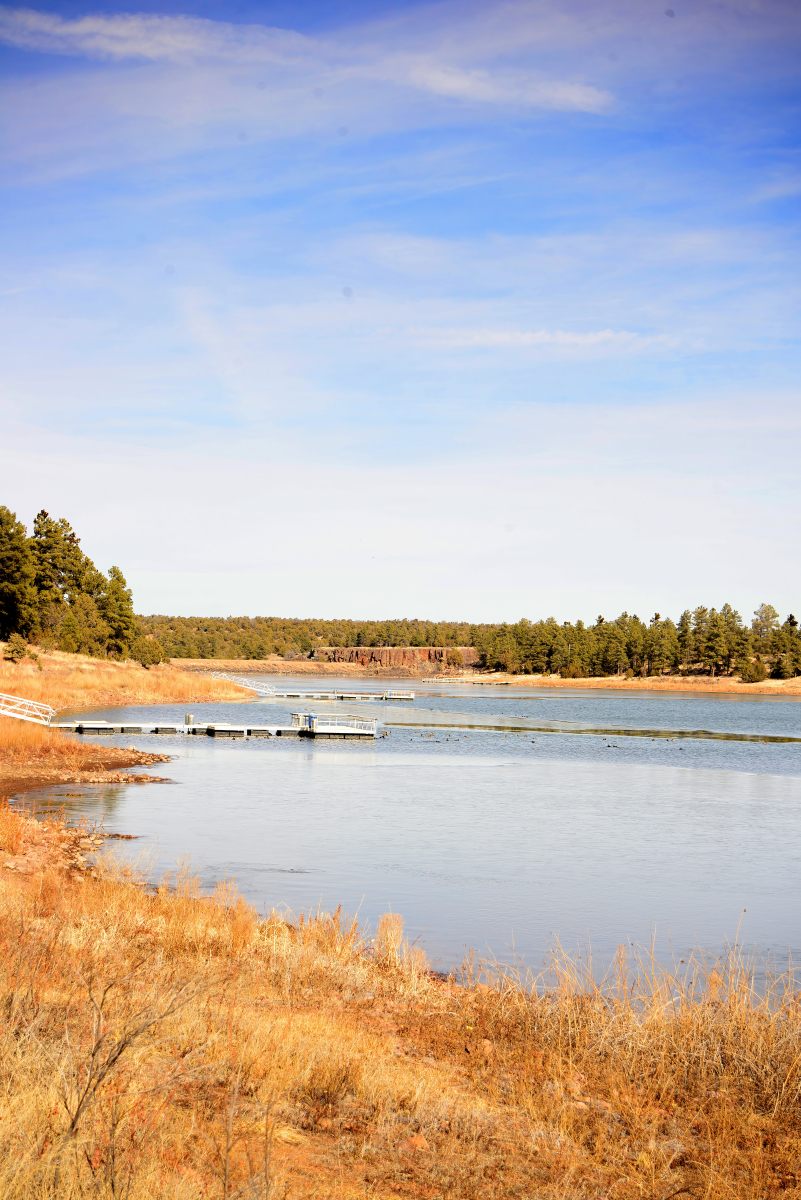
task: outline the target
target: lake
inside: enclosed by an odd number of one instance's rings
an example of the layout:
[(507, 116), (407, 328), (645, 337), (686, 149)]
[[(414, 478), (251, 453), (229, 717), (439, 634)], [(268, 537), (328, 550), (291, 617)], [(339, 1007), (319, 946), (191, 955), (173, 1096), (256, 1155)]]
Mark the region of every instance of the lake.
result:
[[(655, 944), (659, 957), (682, 959), (695, 947), (717, 952), (740, 931), (740, 940), (783, 963), (801, 948), (801, 711), (798, 700), (488, 686), (416, 682), (415, 702), (388, 704), (274, 700), (190, 706), (197, 722), (288, 723), (291, 710), (376, 715), (389, 735), (372, 742), (216, 739), (125, 735), (114, 742), (174, 754), (174, 761), (151, 769), (176, 781), (174, 785), (66, 786), (34, 793), (38, 808), (66, 806), (71, 816), (104, 817), (107, 831), (138, 835), (137, 842), (116, 843), (134, 857), (145, 850), (153, 857), (154, 879), (187, 855), (206, 887), (230, 876), (260, 909), (343, 909), (373, 924), (387, 909), (404, 915), (408, 934), (442, 970), (460, 964), (467, 948), (509, 962), (518, 957), (536, 970), (556, 937), (569, 949), (591, 945), (598, 960), (610, 961), (620, 943)], [(85, 712), (114, 722), (183, 719), (185, 705)], [(378, 689), (384, 684), (325, 679), (325, 686)], [(317, 687), (307, 679), (275, 681), (277, 686)]]

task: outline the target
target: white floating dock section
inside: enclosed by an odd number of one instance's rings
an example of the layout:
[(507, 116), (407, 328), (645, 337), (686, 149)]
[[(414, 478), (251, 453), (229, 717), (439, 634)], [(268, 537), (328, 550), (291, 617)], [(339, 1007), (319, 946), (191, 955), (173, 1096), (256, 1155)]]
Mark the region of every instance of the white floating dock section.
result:
[(293, 712), (291, 726), (217, 723), (203, 724), (162, 722), (124, 723), (116, 724), (104, 721), (88, 720), (76, 720), (56, 723), (50, 727), (85, 735), (142, 734), (203, 736), (229, 738), (272, 737), (290, 736), (312, 738), (360, 739), (376, 737), (377, 720), (354, 716), (332, 716)]
[(383, 692), (347, 692), (336, 690), (297, 690), (279, 690), (272, 684), (235, 676), (221, 672), (212, 672), (212, 678), (225, 680), (251, 690), (264, 697), (270, 698), (307, 699), (338, 701), (380, 702), (387, 701), (414, 701), (415, 691), (388, 690)]

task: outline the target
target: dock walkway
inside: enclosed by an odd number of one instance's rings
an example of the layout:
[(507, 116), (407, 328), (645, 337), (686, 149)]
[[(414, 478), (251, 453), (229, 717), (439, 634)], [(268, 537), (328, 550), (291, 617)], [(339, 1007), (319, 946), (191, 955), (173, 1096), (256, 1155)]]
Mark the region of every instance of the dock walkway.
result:
[(377, 720), (353, 716), (322, 716), (306, 713), (293, 713), (291, 726), (219, 723), (195, 724), (193, 719), (177, 722), (112, 723), (104, 721), (75, 719), (70, 721), (54, 723), (50, 727), (83, 735), (142, 734), (200, 736), (233, 738), (286, 737), (341, 739), (376, 738)]
[(395, 701), (415, 701), (415, 691), (388, 690), (383, 692), (347, 692), (339, 690), (304, 689), (278, 690), (275, 685), (259, 681), (255, 681), (221, 672), (212, 672), (212, 678), (225, 680), (249, 689), (266, 698), (307, 699), (338, 701), (376, 702)]

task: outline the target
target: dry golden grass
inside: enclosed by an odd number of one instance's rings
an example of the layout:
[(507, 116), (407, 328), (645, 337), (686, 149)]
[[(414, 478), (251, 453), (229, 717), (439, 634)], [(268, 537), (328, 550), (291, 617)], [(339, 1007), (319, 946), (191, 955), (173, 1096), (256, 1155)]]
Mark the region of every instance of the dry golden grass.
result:
[(10, 855), (17, 855), (22, 848), (25, 841), (26, 823), (24, 816), (16, 809), (11, 807), (7, 799), (0, 799), (0, 849)]
[(167, 756), (107, 745), (103, 746), (69, 737), (60, 731), (11, 718), (0, 717), (0, 795), (9, 794), (48, 783), (79, 781), (101, 782), (105, 780), (123, 782), (128, 779), (134, 782), (149, 780), (150, 776), (121, 776), (118, 769), (138, 765), (148, 765), (169, 760)]
[(6, 717), (0, 717), (0, 762), (8, 764), (19, 764), (34, 765), (39, 764), (77, 766), (86, 761), (95, 759), (99, 748), (95, 745), (76, 741), (67, 737), (61, 731)]
[[(797, 1189), (800, 1156), (801, 1011), (790, 977), (772, 980), (757, 994), (750, 965), (735, 953), (714, 965), (693, 964), (682, 978), (663, 973), (651, 962), (620, 959), (602, 984), (562, 954), (555, 957), (548, 988), (497, 972), (461, 987), (433, 979), (403, 941), (401, 918), (387, 914), (373, 939), (339, 913), (289, 921), (275, 912), (262, 921), (228, 883), (206, 898), (186, 870), (152, 891), (131, 885), (129, 866), (109, 860), (98, 876), (77, 884), (46, 870), (30, 881), (0, 884), (0, 993), (4, 1022), (0, 1035), (0, 1194), (8, 1200), (91, 1197), (180, 1200), (191, 1197), (486, 1197), (764, 1198)], [(59, 843), (68, 835), (54, 827), (47, 835)]]
[(25, 661), (17, 665), (0, 660), (0, 692), (50, 704), (55, 709), (142, 704), (245, 700), (253, 697), (251, 692), (227, 681), (213, 679), (207, 674), (185, 672), (171, 665), (161, 665), (147, 670), (136, 663), (103, 661), (82, 656), (54, 652), (40, 655), (41, 670), (33, 662)]

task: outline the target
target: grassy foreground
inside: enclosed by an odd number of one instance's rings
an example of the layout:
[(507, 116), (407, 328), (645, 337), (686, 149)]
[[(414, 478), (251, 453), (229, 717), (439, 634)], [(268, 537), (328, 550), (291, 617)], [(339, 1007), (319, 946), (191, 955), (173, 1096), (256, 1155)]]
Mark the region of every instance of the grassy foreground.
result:
[(0, 660), (0, 692), (44, 702), (56, 709), (98, 707), (163, 703), (183, 703), (245, 700), (253, 697), (251, 692), (224, 680), (214, 680), (209, 675), (191, 674), (166, 663), (147, 669), (132, 661), (118, 662), (53, 651), (39, 654), (39, 662), (24, 660), (18, 664)]
[(102, 838), (56, 821), (34, 822), (7, 807), (0, 809), (0, 985), (1, 998), (0, 1193), (6, 1200), (93, 1197), (162, 1198), (443, 1197), (763, 1197), (801, 1186), (801, 1007), (790, 978), (776, 979), (760, 999), (742, 959), (690, 967), (680, 980), (622, 956), (608, 980), (598, 987), (568, 957), (555, 956), (547, 990), (502, 976), (467, 977), (464, 987), (432, 977), (422, 955), (404, 944), (400, 918), (383, 916), (374, 937), (338, 913), (287, 920), (275, 911), (263, 919), (227, 884), (207, 898), (186, 872), (152, 890), (131, 881), (130, 870), (108, 857), (98, 869), (85, 860)]

